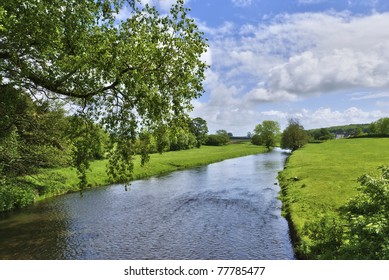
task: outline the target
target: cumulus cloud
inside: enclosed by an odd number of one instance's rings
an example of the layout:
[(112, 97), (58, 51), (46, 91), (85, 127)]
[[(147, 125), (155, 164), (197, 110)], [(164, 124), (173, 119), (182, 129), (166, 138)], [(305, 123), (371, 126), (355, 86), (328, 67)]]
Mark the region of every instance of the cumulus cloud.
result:
[(213, 66), (223, 70), (229, 78), (237, 78), (240, 82), (243, 77), (248, 81), (265, 84), (268, 91), (273, 93), (286, 92), (291, 95), (310, 95), (356, 88), (389, 88), (389, 66), (386, 62), (389, 58), (389, 33), (385, 31), (389, 23), (389, 14), (377, 14), (361, 17), (352, 17), (347, 14), (307, 14), (285, 15), (277, 17), (270, 25), (245, 25), (239, 30), (240, 34), (233, 34), (211, 44), (213, 56)]
[[(212, 28), (201, 22), (200, 27), (209, 37), (209, 52), (205, 55), (211, 63), (212, 77), (206, 84), (206, 90), (210, 96), (209, 103), (202, 103), (201, 111), (213, 113), (211, 118), (215, 123), (223, 117), (226, 124), (237, 122), (243, 126), (245, 120), (233, 119), (231, 112), (237, 112), (235, 116), (249, 116), (246, 122), (253, 121), (252, 125), (268, 117), (285, 124), (288, 117), (297, 117), (304, 121), (309, 128), (356, 123), (368, 123), (389, 114), (386, 109), (389, 87), (389, 34), (386, 29), (389, 24), (389, 13), (372, 13), (368, 15), (352, 15), (347, 12), (324, 12), (318, 13), (283, 14), (264, 19), (257, 24), (246, 24), (239, 26), (235, 23), (227, 22), (216, 28)], [(310, 109), (293, 110), (292, 104), (286, 113), (276, 110), (267, 110), (270, 104), (281, 105), (297, 103), (312, 96), (322, 96), (335, 93), (354, 103), (342, 111), (326, 107), (314, 110)], [(365, 100), (376, 106), (376, 111), (373, 107), (362, 109), (360, 107)], [(226, 104), (220, 108), (215, 104)], [(313, 1), (299, 1), (306, 4)], [(266, 110), (261, 113), (262, 107)]]
[[(381, 91), (389, 90), (389, 36), (387, 29), (389, 25), (389, 13), (380, 14), (376, 13), (363, 16), (353, 16), (346, 12), (342, 13), (327, 12), (321, 13), (283, 14), (256, 25), (248, 24), (241, 26), (227, 22), (217, 28), (210, 28), (204, 22), (200, 26), (210, 38), (210, 48), (208, 61), (212, 61), (212, 71), (219, 74), (219, 79), (215, 82), (231, 88), (239, 88), (240, 101), (248, 107), (263, 103), (291, 102), (300, 100), (307, 97), (323, 95), (328, 93), (358, 91), (364, 90)], [(214, 99), (224, 97), (209, 90)]]
[(349, 124), (362, 123), (370, 123), (376, 120), (385, 116), (383, 112), (379, 110), (369, 111), (365, 111), (362, 109), (354, 107), (351, 107), (343, 111), (333, 110), (329, 108), (320, 108), (313, 112), (308, 111), (304, 115), (307, 122), (307, 127), (312, 128), (324, 126), (328, 126)]
[(305, 129), (311, 129), (321, 127), (327, 127), (331, 126), (361, 123), (370, 123), (378, 119), (386, 116), (386, 114), (380, 110), (368, 111), (355, 107), (350, 107), (344, 110), (334, 110), (328, 107), (321, 107), (314, 110), (305, 108), (289, 112), (278, 111), (276, 110), (265, 111), (261, 113), (262, 119), (268, 118), (280, 122), (284, 129), (287, 125), (287, 120), (291, 118), (296, 118), (300, 120)]

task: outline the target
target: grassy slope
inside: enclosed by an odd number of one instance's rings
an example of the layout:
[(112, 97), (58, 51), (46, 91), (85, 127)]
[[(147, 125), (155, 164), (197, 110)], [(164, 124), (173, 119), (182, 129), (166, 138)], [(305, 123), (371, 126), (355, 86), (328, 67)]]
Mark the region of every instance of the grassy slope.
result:
[[(207, 146), (203, 146), (199, 149), (195, 149), (173, 152), (168, 152), (161, 154), (152, 154), (150, 162), (141, 168), (139, 157), (135, 157), (134, 179), (139, 179), (182, 169), (189, 168), (212, 163), (230, 158), (238, 157), (265, 152), (266, 148), (261, 146), (257, 146), (247, 143), (233, 144), (225, 146), (215, 147)], [(78, 190), (77, 186), (78, 182), (76, 170), (71, 168), (61, 168), (63, 169), (47, 170), (34, 178), (39, 178), (40, 185), (45, 185), (52, 184), (52, 178), (57, 177), (62, 177), (63, 179), (59, 186), (47, 195), (43, 195), (41, 198)], [(91, 167), (91, 172), (88, 173), (88, 179), (92, 187), (106, 185), (111, 183), (106, 173), (107, 160), (93, 161)]]
[(378, 174), (377, 168), (382, 165), (389, 165), (389, 138), (371, 138), (369, 139), (348, 139), (334, 140), (319, 144), (310, 144), (300, 150), (294, 152), (288, 161), (284, 171), (280, 173), (280, 180), (283, 191), (282, 199), (286, 208), (285, 210), (290, 217), (298, 236), (304, 238), (301, 233), (305, 222), (314, 220), (317, 214), (325, 212), (328, 213), (334, 212), (356, 194), (358, 185), (357, 178), (364, 174)]

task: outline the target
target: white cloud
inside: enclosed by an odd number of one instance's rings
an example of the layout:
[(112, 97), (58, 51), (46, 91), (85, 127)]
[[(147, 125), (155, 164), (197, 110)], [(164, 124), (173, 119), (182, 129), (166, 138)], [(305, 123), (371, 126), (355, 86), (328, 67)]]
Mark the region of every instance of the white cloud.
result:
[(290, 117), (299, 117), (302, 121), (305, 128), (309, 129), (321, 127), (326, 127), (338, 125), (354, 124), (363, 123), (370, 123), (378, 119), (386, 116), (385, 112), (379, 110), (369, 111), (365, 111), (362, 109), (354, 107), (347, 108), (346, 110), (341, 111), (337, 110), (333, 110), (327, 107), (323, 107), (314, 111), (305, 109), (300, 112), (290, 115)]
[(242, 7), (246, 7), (251, 5), (252, 4), (252, 0), (231, 0), (231, 2), (232, 2), (234, 6)]
[(370, 123), (388, 115), (384, 112), (380, 110), (369, 111), (365, 111), (359, 108), (353, 107), (348, 108), (342, 111), (340, 110), (334, 110), (328, 107), (321, 107), (315, 110), (309, 109), (302, 109), (286, 112), (275, 110), (265, 111), (261, 113), (261, 119), (263, 120), (268, 118), (279, 122), (284, 130), (287, 125), (288, 118), (298, 118), (305, 129), (310, 129), (322, 127), (327, 127), (339, 125), (366, 123)]
[[(352, 16), (347, 12), (341, 13), (328, 12), (322, 13), (282, 14), (257, 25), (247, 24), (241, 26), (228, 22), (216, 28), (211, 28), (205, 23), (199, 24), (209, 38), (210, 49), (206, 55), (212, 64), (213, 81), (209, 79), (206, 85), (207, 92), (210, 96), (209, 103), (202, 103), (201, 111), (210, 113), (213, 122), (220, 121), (221, 117), (226, 118), (222, 124), (237, 123), (244, 126), (244, 119), (240, 120), (238, 116), (253, 116), (247, 118), (246, 123), (251, 119), (253, 127), (265, 117), (272, 117), (284, 124), (286, 119), (284, 114), (306, 120), (306, 125), (311, 128), (341, 124), (371, 122), (385, 115), (384, 107), (389, 85), (389, 34), (386, 29), (389, 24), (389, 13)], [(350, 101), (373, 100), (377, 99), (376, 105), (383, 110), (349, 108), (344, 110), (334, 110), (328, 107), (312, 110), (303, 110), (283, 112), (272, 116), (260, 113), (263, 104), (284, 104), (303, 100), (311, 96), (318, 96), (330, 93), (349, 94), (354, 91), (370, 93), (366, 95), (348, 95)], [(230, 117), (233, 110), (237, 112), (234, 118)], [(215, 105), (221, 103), (221, 108)]]
[(248, 93), (244, 96), (245, 101), (250, 102), (260, 103), (271, 102), (276, 102), (280, 100), (283, 100), (284, 102), (297, 100), (297, 96), (289, 93), (286, 91), (282, 91), (272, 92), (262, 87), (259, 87), (254, 89)]
[(250, 91), (265, 91), (275, 95), (274, 102), (279, 97), (283, 97), (285, 92), (289, 95), (303, 96), (361, 88), (389, 88), (389, 58), (389, 34), (386, 30), (389, 23), (389, 14), (377, 14), (361, 17), (352, 17), (346, 13), (336, 14), (313, 13), (309, 14), (284, 15), (276, 17), (270, 25), (245, 25), (239, 29), (231, 23), (227, 23), (219, 28), (207, 28), (208, 33), (211, 37), (210, 43), (213, 67), (231, 82), (256, 84), (265, 86)]
[(351, 100), (365, 100), (374, 99), (385, 98), (389, 98), (389, 92), (385, 92), (373, 93), (366, 92), (364, 93), (355, 93), (351, 94)]

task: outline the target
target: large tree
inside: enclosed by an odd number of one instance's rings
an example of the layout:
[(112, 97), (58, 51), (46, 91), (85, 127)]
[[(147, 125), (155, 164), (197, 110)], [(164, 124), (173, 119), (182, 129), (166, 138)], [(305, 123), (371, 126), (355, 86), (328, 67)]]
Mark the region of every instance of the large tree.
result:
[[(135, 139), (143, 129), (157, 130), (163, 127), (175, 127), (188, 122), (187, 113), (192, 107), (191, 100), (200, 96), (203, 91), (204, 70), (208, 67), (201, 59), (201, 55), (206, 51), (206, 42), (184, 5), (183, 0), (178, 0), (168, 15), (161, 15), (156, 8), (147, 6), (143, 7), (138, 0), (55, 0), (48, 1), (29, 0), (2, 1), (0, 12), (0, 87), (9, 86), (24, 90), (37, 99), (63, 99), (73, 108), (70, 112), (76, 112), (84, 122), (85, 128), (92, 121), (101, 123), (106, 131), (111, 135), (112, 144), (109, 173), (119, 181), (126, 181), (131, 177), (133, 148)], [(118, 14), (128, 10), (128, 18), (124, 20)], [(86, 172), (81, 167), (87, 163), (78, 162), (79, 172)], [(86, 139), (84, 144), (79, 144), (81, 149), (90, 142)]]
[(259, 135), (257, 136), (259, 137), (254, 137), (254, 141), (257, 138), (258, 138), (260, 144), (265, 146), (269, 149), (277, 144), (278, 139), (279, 141), (280, 132), (281, 132), (279, 123), (275, 121), (267, 120), (266, 120), (259, 124), (254, 128), (255, 135)]
[(281, 147), (285, 149), (290, 149), (293, 151), (298, 149), (305, 145), (308, 141), (308, 135), (304, 128), (297, 119), (290, 119), (289, 122), (288, 127), (283, 131), (281, 139)]
[(196, 138), (196, 146), (199, 148), (202, 144), (206, 143), (207, 139), (208, 130), (207, 123), (205, 120), (199, 117), (192, 119), (189, 125), (190, 127), (190, 131)]

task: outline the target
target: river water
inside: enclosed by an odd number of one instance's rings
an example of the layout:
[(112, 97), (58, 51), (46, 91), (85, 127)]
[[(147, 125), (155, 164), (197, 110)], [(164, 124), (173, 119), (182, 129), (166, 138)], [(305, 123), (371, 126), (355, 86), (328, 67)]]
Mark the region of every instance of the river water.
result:
[(26, 209), (8, 214), (0, 218), (0, 259), (171, 259), (265, 259), (269, 260), (294, 258), (286, 220), (280, 215), (281, 203), (277, 198), (279, 189), (276, 178), (278, 173), (283, 167), (287, 154), (278, 149), (268, 153), (232, 159), (202, 167), (172, 173), (162, 176), (133, 182), (128, 192), (120, 184), (62, 196), (40, 202)]

